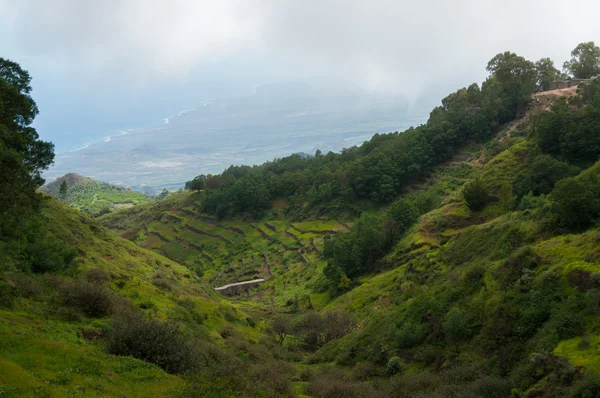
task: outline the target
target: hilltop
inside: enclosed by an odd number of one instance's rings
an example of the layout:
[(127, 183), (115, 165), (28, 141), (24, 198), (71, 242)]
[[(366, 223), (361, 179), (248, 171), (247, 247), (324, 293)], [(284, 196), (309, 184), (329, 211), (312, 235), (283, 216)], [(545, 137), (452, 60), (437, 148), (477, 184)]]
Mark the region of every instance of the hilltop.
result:
[[(72, 207), (85, 212), (93, 214), (108, 212), (114, 209), (127, 208), (132, 206), (150, 202), (154, 199), (144, 194), (132, 190), (128, 188), (118, 186), (79, 175), (75, 173), (69, 173), (40, 188), (41, 191), (57, 198)], [(66, 183), (66, 191), (61, 193), (61, 185)]]

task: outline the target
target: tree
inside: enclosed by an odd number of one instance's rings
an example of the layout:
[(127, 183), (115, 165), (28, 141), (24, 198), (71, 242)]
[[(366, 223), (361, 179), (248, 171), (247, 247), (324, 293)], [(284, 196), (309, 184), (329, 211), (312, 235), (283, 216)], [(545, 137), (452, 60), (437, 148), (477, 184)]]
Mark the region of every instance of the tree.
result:
[(554, 213), (558, 215), (561, 224), (569, 228), (576, 229), (586, 228), (592, 224), (600, 212), (600, 202), (597, 198), (594, 191), (600, 190), (600, 184), (594, 184), (589, 181), (587, 183), (575, 178), (567, 178), (557, 182), (551, 196), (553, 203), (552, 209)]
[(277, 342), (282, 345), (285, 339), (291, 330), (291, 326), (290, 322), (288, 318), (280, 315), (273, 319), (273, 322), (271, 328), (277, 339)]
[(30, 95), (31, 89), (31, 78), (28, 72), (24, 70), (16, 63), (6, 59), (0, 58), (0, 237), (16, 234), (17, 226), (23, 225), (24, 216), (36, 211), (40, 197), (35, 190), (44, 183), (41, 174), (54, 160), (53, 145), (48, 142), (41, 141), (35, 129), (30, 126), (38, 112), (35, 102)]
[(66, 180), (63, 180), (60, 185), (59, 191), (59, 195), (61, 199), (63, 199), (65, 198), (67, 194), (68, 188)]
[(419, 213), (417, 209), (411, 201), (405, 198), (403, 198), (393, 203), (388, 211), (388, 215), (397, 222), (401, 233), (402, 233), (409, 228), (416, 222), (419, 217)]
[(584, 43), (580, 43), (571, 53), (571, 59), (563, 64), (563, 68), (566, 73), (570, 73), (575, 78), (587, 79), (600, 74), (600, 47), (596, 46), (594, 42), (586, 42)]
[(484, 185), (481, 180), (475, 179), (465, 184), (462, 191), (462, 195), (465, 202), (470, 210), (475, 211), (480, 211), (485, 207), (489, 200), (489, 194), (487, 189)]
[(185, 187), (186, 190), (192, 190), (199, 191), (205, 188), (207, 179), (207, 176), (203, 175), (199, 175), (192, 180), (186, 182)]
[(164, 199), (169, 196), (169, 192), (165, 187), (161, 192), (161, 193), (156, 196), (156, 200), (159, 201)]
[(490, 82), (496, 81), (499, 85), (499, 94), (502, 104), (499, 116), (499, 122), (502, 123), (513, 119), (521, 108), (529, 103), (532, 93), (537, 89), (537, 72), (534, 63), (514, 53), (507, 51), (497, 55), (488, 62), (487, 69), (491, 73)]
[(532, 161), (525, 172), (517, 174), (513, 183), (513, 192), (517, 197), (517, 201), (530, 192), (535, 196), (549, 194), (552, 190), (556, 182), (564, 178), (575, 176), (579, 173), (579, 169), (566, 163), (555, 159), (548, 155), (539, 155)]
[(566, 75), (562, 74), (559, 70), (555, 68), (554, 63), (550, 58), (543, 58), (535, 62), (535, 66), (537, 73), (537, 78), (538, 90), (545, 91), (549, 89), (550, 83), (559, 80), (565, 79)]

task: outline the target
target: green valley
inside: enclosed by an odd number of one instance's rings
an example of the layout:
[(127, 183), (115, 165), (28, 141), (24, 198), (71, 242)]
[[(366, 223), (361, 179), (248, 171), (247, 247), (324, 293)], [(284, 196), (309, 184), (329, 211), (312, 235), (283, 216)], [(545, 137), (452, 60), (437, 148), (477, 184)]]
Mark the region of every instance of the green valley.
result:
[[(600, 79), (586, 76), (571, 87), (547, 91), (549, 83), (564, 77), (545, 58), (535, 63), (508, 51), (495, 56), (487, 65), (488, 79), (448, 95), (431, 113), (428, 122), (403, 132), (377, 134), (360, 146), (313, 156), (294, 155), (256, 166), (232, 166), (219, 175), (200, 175), (186, 184), (186, 189), (158, 201), (98, 194), (103, 186), (85, 180), (84, 187), (68, 191), (71, 206), (89, 211), (95, 202), (137, 204), (94, 217), (34, 191), (39, 184), (29, 162), (21, 164), (23, 175), (33, 176), (29, 186), (8, 179), (0, 184), (10, 206), (0, 216), (0, 396), (114, 396), (247, 397), (600, 397), (600, 365), (597, 348), (600, 334)], [(221, 286), (258, 280), (223, 295), (214, 290)], [(28, 128), (15, 123), (12, 130), (25, 135)], [(11, 74), (28, 76), (13, 65)], [(51, 162), (47, 151), (36, 155)], [(5, 88), (15, 96), (20, 90)]]

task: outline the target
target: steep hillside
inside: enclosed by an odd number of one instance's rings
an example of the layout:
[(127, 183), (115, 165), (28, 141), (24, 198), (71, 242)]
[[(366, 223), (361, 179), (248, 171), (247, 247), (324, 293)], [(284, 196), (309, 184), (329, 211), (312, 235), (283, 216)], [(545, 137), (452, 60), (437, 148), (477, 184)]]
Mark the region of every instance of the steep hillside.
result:
[(127, 208), (132, 206), (151, 202), (153, 199), (139, 192), (135, 192), (130, 189), (114, 185), (99, 181), (73, 173), (69, 173), (40, 188), (42, 192), (52, 195), (72, 207), (88, 213), (95, 214), (108, 212), (114, 209)]
[[(574, 217), (586, 208), (590, 217), (598, 217), (594, 196), (600, 182), (600, 163), (580, 163), (578, 168), (543, 153), (545, 123), (558, 112), (554, 101), (569, 100), (569, 112), (586, 112), (584, 88), (578, 92), (572, 89), (536, 94), (527, 114), (506, 125), (489, 143), (463, 146), (451, 160), (433, 168), (391, 205), (365, 211), (359, 217), (347, 211), (344, 219), (285, 216), (279, 201), (257, 221), (249, 215), (220, 219), (201, 212), (205, 193), (180, 193), (161, 203), (143, 206), (102, 217), (99, 221), (143, 247), (159, 252), (197, 272), (212, 286), (260, 277), (269, 280), (231, 300), (288, 314), (273, 317), (271, 327), (287, 349), (305, 355), (305, 393), (317, 396), (521, 396), (593, 396), (599, 387), (595, 342), (600, 339), (597, 277), (600, 271), (599, 234), (587, 218), (576, 224)], [(378, 239), (384, 239), (388, 224), (376, 224), (407, 206), (419, 208), (420, 217), (381, 258), (372, 262), (366, 271), (351, 269), (352, 258), (334, 250), (350, 238), (349, 252), (357, 251), (371, 232), (365, 225), (380, 225)], [(467, 191), (480, 184), (483, 206), (473, 211)], [(319, 332), (319, 315), (332, 327), (340, 327), (341, 333)], [(585, 181), (591, 191), (587, 199), (571, 199), (583, 193), (577, 184)], [(349, 315), (353, 325), (349, 330), (339, 326), (344, 316)], [(342, 269), (341, 279), (328, 271), (334, 265)]]
[[(127, 356), (111, 355), (111, 342), (117, 327), (123, 327), (122, 315), (134, 320), (149, 317), (151, 323), (127, 323), (128, 327), (140, 327), (136, 333), (158, 333), (176, 340), (179, 332), (190, 341), (201, 341), (205, 344), (223, 344), (222, 330), (230, 330), (230, 334), (242, 334), (247, 339), (256, 339), (259, 333), (250, 325), (248, 316), (220, 298), (185, 267), (162, 256), (138, 247), (101, 227), (90, 216), (69, 208), (53, 199), (46, 198), (43, 213), (50, 227), (47, 238), (78, 249), (66, 272), (50, 274), (33, 274), (20, 271), (15, 266), (4, 271), (0, 277), (0, 394), (11, 396), (106, 396), (124, 394), (128, 396), (171, 396), (185, 389), (186, 382), (172, 371), (160, 360), (137, 356), (133, 351)], [(161, 330), (163, 320), (169, 320), (166, 327)], [(169, 329), (169, 325), (177, 325), (178, 329)]]
[[(28, 75), (12, 62), (0, 70), (0, 88), (25, 105), (8, 111), (6, 137), (14, 137), (1, 147), (6, 166), (16, 171), (0, 181), (2, 191), (0, 221), (0, 396), (76, 396), (291, 397), (593, 397), (600, 396), (600, 366), (597, 353), (600, 324), (600, 79), (585, 81), (577, 89), (537, 93), (559, 72), (544, 60), (544, 68), (507, 51), (488, 62), (490, 75), (481, 86), (474, 84), (446, 96), (425, 124), (401, 133), (378, 134), (358, 147), (307, 157), (294, 155), (257, 166), (232, 166), (219, 175), (200, 175), (186, 185), (191, 191), (93, 218), (35, 190), (41, 183), (40, 171), (52, 161), (52, 145), (41, 141), (29, 126), (37, 109), (29, 96)], [(251, 283), (216, 292), (215, 287), (256, 280)], [(66, 180), (58, 193), (69, 194)]]

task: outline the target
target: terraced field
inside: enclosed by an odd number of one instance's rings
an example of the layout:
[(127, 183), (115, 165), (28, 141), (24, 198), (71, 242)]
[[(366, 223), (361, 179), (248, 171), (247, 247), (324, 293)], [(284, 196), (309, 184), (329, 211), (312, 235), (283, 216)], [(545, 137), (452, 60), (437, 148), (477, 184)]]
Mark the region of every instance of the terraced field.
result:
[[(322, 256), (324, 237), (348, 229), (349, 225), (341, 221), (322, 218), (297, 223), (279, 220), (244, 221), (240, 219), (232, 220), (221, 220), (199, 212), (199, 194), (178, 193), (161, 205), (153, 204), (119, 212), (119, 218), (109, 216), (99, 220), (105, 225), (141, 246), (155, 251), (195, 271), (211, 286), (216, 287), (231, 283), (261, 278), (267, 279), (266, 283), (250, 292), (250, 297), (243, 297), (254, 301), (263, 301), (273, 304), (284, 304), (292, 300), (310, 301), (308, 292), (294, 290), (294, 286), (304, 286), (318, 274), (316, 270), (323, 265)], [(126, 223), (116, 224), (116, 220), (128, 219)]]

